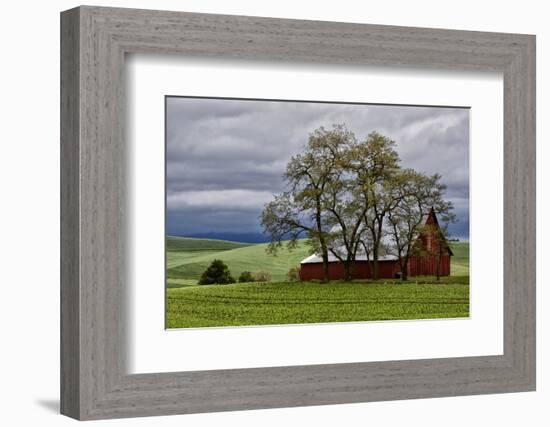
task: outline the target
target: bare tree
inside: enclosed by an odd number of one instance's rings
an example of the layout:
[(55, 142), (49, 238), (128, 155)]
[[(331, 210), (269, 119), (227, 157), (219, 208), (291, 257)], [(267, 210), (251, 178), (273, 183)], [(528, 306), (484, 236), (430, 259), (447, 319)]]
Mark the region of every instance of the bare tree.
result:
[(453, 207), (452, 203), (445, 201), (444, 196), (446, 186), (440, 182), (441, 176), (436, 174), (431, 176), (424, 175), (413, 170), (408, 169), (401, 172), (401, 176), (394, 190), (398, 195), (399, 202), (394, 209), (390, 210), (387, 217), (388, 231), (392, 242), (391, 249), (398, 258), (400, 266), (402, 280), (408, 280), (408, 265), (410, 257), (418, 254), (419, 248), (415, 244), (420, 236), (424, 233), (437, 233), (425, 225), (427, 215), (432, 210), (449, 219), (453, 217), (452, 211)]
[(328, 210), (331, 215), (328, 220), (333, 226), (329, 235), (329, 251), (344, 265), (344, 280), (351, 281), (353, 274), (352, 268), (356, 259), (357, 253), (363, 243), (365, 242), (364, 237), (368, 230), (363, 225), (362, 212), (364, 208), (356, 201), (350, 200), (345, 202), (332, 205)]
[(363, 224), (363, 218), (367, 208), (360, 197), (356, 197), (356, 177), (349, 165), (349, 157), (355, 147), (351, 145), (341, 154), (339, 179), (335, 180), (326, 189), (323, 204), (327, 212), (327, 222), (331, 227), (329, 235), (329, 251), (344, 265), (344, 280), (352, 281), (352, 270), (357, 252), (360, 246), (362, 237), (366, 230)]
[(351, 280), (358, 251), (362, 248), (371, 264), (372, 278), (379, 278), (379, 257), (384, 249), (383, 239), (388, 233), (393, 241), (392, 248), (400, 262), (403, 280), (407, 280), (407, 267), (409, 259), (415, 250), (414, 241), (422, 231), (424, 215), (432, 207), (447, 220), (452, 218), (452, 204), (444, 200), (445, 187), (440, 181), (440, 175), (427, 176), (410, 169), (401, 169), (394, 141), (376, 132), (371, 132), (365, 140), (358, 142), (353, 134), (343, 125), (333, 125), (332, 129), (319, 128), (310, 134), (308, 142), (303, 152), (292, 157), (283, 176), (288, 190), (275, 196), (273, 201), (265, 205), (262, 215), (262, 226), (270, 238), (269, 251), (274, 254), (286, 242), (289, 250), (295, 247), (299, 238), (306, 236), (314, 252), (320, 254), (323, 262), (323, 276), (325, 281), (329, 281), (329, 253), (335, 256), (344, 266), (346, 280)]
[(313, 248), (317, 247), (323, 261), (323, 273), (325, 282), (329, 280), (328, 262), (329, 258), (329, 233), (324, 202), (324, 197), (328, 188), (336, 183), (340, 178), (342, 168), (340, 159), (345, 147), (352, 145), (355, 138), (352, 132), (348, 131), (344, 125), (334, 125), (332, 129), (318, 128), (310, 134), (308, 142), (303, 152), (292, 157), (287, 166), (284, 176), (288, 191), (275, 197), (275, 200), (266, 205), (262, 214), (262, 225), (265, 231), (270, 237), (269, 249), (273, 254), (281, 247), (283, 239), (289, 239), (288, 244), (289, 249), (296, 245), (297, 238), (303, 233), (307, 233)]
[(376, 132), (371, 132), (365, 140), (355, 146), (349, 156), (349, 168), (355, 173), (355, 186), (353, 193), (362, 204), (362, 216), (363, 224), (370, 234), (369, 239), (363, 239), (363, 246), (370, 242), (370, 255), (372, 255), (372, 274), (374, 279), (379, 278), (379, 266), (378, 262), (384, 230), (384, 220), (386, 216), (396, 205), (398, 201), (396, 194), (393, 190), (395, 186), (395, 178), (399, 171), (399, 157), (395, 149), (394, 141)]

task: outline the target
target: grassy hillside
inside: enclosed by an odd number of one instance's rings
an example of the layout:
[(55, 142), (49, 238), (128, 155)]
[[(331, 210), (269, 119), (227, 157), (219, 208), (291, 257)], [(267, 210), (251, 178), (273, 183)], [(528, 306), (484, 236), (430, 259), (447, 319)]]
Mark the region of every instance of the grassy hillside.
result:
[[(168, 249), (167, 264), (168, 269), (167, 274), (169, 285), (176, 283), (174, 279), (197, 280), (214, 259), (220, 259), (227, 264), (233, 276), (237, 278), (242, 271), (265, 271), (270, 273), (273, 281), (284, 281), (289, 268), (298, 266), (301, 260), (310, 255), (310, 250), (305, 243), (301, 242), (296, 249), (291, 252), (284, 249), (276, 256), (270, 255), (266, 253), (267, 244), (257, 244), (251, 245), (220, 241), (210, 240), (211, 244), (205, 246), (205, 250), (181, 250), (187, 244), (181, 241), (186, 238), (178, 238), (177, 244), (178, 250), (172, 250)], [(227, 244), (241, 245), (233, 249), (213, 250), (216, 241)], [(226, 248), (225, 244), (220, 246)]]
[(456, 276), (469, 275), (469, 242), (452, 242), (450, 245), (452, 250), (454, 254), (451, 258), (451, 275)]
[[(251, 245), (225, 241), (204, 239), (176, 238), (169, 237), (167, 241), (167, 327), (172, 328), (337, 322), (380, 320), (468, 317), (469, 313), (469, 242), (452, 243), (452, 275), (436, 281), (435, 277), (411, 277), (409, 283), (385, 279), (377, 281), (332, 282), (328, 283), (306, 282), (284, 283), (289, 268), (298, 266), (301, 260), (310, 255), (310, 248), (302, 241), (294, 251), (283, 250), (276, 256), (268, 255), (265, 251), (267, 244), (255, 244)], [(272, 282), (219, 285), (194, 286), (202, 273), (214, 259), (221, 259), (226, 263), (235, 278), (243, 271), (268, 271), (272, 276)]]
[(249, 246), (250, 244), (221, 240), (194, 238), (180, 237), (168, 236), (166, 240), (166, 247), (167, 251), (175, 252), (182, 251), (220, 251), (236, 249), (237, 248)]
[[(167, 287), (174, 287), (194, 285), (204, 269), (202, 263), (198, 266), (194, 275), (175, 275), (170, 273), (170, 269), (182, 265), (193, 264), (196, 260), (199, 264), (202, 258), (204, 259), (211, 255), (222, 254), (227, 251), (249, 246), (249, 244), (221, 240), (179, 237), (168, 236), (166, 240), (167, 260)], [(200, 272), (197, 270), (203, 268)]]
[[(310, 249), (304, 242), (300, 242), (297, 248), (290, 252), (283, 248), (276, 257), (266, 253), (267, 244), (248, 244), (217, 240), (174, 237), (167, 237), (167, 271), (168, 287), (174, 287), (194, 285), (202, 273), (214, 259), (220, 259), (227, 264), (233, 276), (237, 278), (242, 271), (265, 271), (270, 273), (273, 281), (285, 281), (287, 272), (290, 268), (299, 266), (300, 261), (310, 255)], [(452, 257), (451, 274), (455, 276), (469, 275), (469, 242), (460, 242), (450, 244), (455, 255)]]
[(440, 284), (428, 284), (368, 282), (332, 282), (327, 284), (315, 282), (277, 283), (252, 283), (225, 285), (210, 285), (173, 289), (168, 289), (167, 300), (167, 328), (254, 325), (340, 322), (382, 320), (442, 318), (468, 317), (469, 313), (469, 286), (465, 284), (446, 284), (443, 279)]

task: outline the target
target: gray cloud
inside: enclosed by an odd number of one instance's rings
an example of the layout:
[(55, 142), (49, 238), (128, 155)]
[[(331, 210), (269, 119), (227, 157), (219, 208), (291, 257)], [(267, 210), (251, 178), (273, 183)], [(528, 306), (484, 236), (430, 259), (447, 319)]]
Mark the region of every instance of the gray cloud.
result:
[(283, 189), (282, 174), (289, 158), (300, 151), (307, 141), (309, 132), (322, 125), (328, 127), (335, 123), (344, 123), (360, 140), (375, 130), (395, 140), (404, 167), (411, 167), (427, 173), (440, 173), (448, 187), (447, 196), (454, 204), (459, 221), (451, 230), (456, 236), (469, 237), (469, 109), (456, 108), (366, 105), (207, 99), (169, 97), (167, 103), (167, 233), (181, 235), (199, 233), (256, 232), (260, 230), (258, 218), (263, 205), (272, 195)]

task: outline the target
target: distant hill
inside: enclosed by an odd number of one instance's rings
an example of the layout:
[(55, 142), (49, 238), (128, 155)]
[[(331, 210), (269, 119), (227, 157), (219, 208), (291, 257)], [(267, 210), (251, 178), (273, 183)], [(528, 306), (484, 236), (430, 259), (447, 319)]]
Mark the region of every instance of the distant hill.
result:
[(451, 275), (469, 275), (469, 241), (462, 241), (460, 242), (450, 242), (450, 246), (454, 254), (451, 258)]
[(236, 243), (209, 239), (204, 241), (205, 245), (201, 245), (201, 239), (187, 238), (169, 238), (169, 243), (167, 257), (167, 275), (169, 283), (174, 280), (182, 279), (191, 280), (197, 280), (214, 259), (222, 259), (228, 266), (236, 279), (242, 271), (249, 271), (253, 272), (264, 271), (269, 272), (274, 280), (284, 280), (288, 271), (292, 267), (298, 267), (301, 260), (310, 255), (310, 248), (303, 242), (299, 242), (298, 247), (291, 252), (283, 249), (275, 256), (266, 253), (267, 244), (254, 244), (250, 245), (237, 243), (238, 247), (231, 249), (230, 245)]
[(167, 251), (171, 252), (186, 251), (184, 252), (205, 251), (224, 251), (249, 246), (249, 244), (231, 241), (211, 239), (194, 238), (182, 237), (168, 236), (166, 240), (166, 247)]
[[(254, 272), (265, 271), (270, 273), (273, 281), (284, 281), (290, 268), (299, 266), (301, 260), (312, 254), (311, 250), (305, 241), (300, 241), (295, 249), (291, 253), (283, 247), (276, 257), (266, 252), (267, 244), (249, 244), (222, 240), (179, 237), (167, 237), (167, 271), (168, 287), (176, 287), (195, 284), (202, 273), (214, 259), (220, 259), (227, 264), (233, 276), (237, 278), (242, 271), (249, 271)], [(469, 275), (469, 242), (456, 243), (451, 241), (451, 247), (455, 255), (451, 259), (451, 265), (452, 275)]]
[(199, 233), (182, 236), (184, 237), (206, 239), (222, 240), (235, 242), (246, 243), (265, 243), (269, 242), (269, 238), (262, 233), (245, 233), (223, 232), (210, 232), (206, 233)]

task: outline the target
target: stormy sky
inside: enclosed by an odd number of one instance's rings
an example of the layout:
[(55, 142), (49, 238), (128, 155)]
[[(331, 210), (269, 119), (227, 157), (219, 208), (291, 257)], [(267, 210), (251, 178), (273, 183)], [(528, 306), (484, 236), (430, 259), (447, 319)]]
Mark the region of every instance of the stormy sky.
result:
[(309, 133), (320, 126), (330, 127), (336, 123), (343, 123), (361, 140), (374, 130), (395, 140), (402, 165), (427, 173), (440, 173), (447, 188), (447, 199), (454, 203), (458, 222), (449, 228), (452, 236), (468, 239), (469, 233), (469, 109), (459, 108), (392, 106), (298, 102), (235, 100), (169, 97), (166, 103), (166, 136), (167, 234), (172, 235), (187, 235), (206, 234), (215, 235), (261, 232), (259, 217), (264, 204), (270, 201), (275, 193), (283, 191), (284, 185), (281, 176), (290, 157), (300, 151), (307, 142)]

